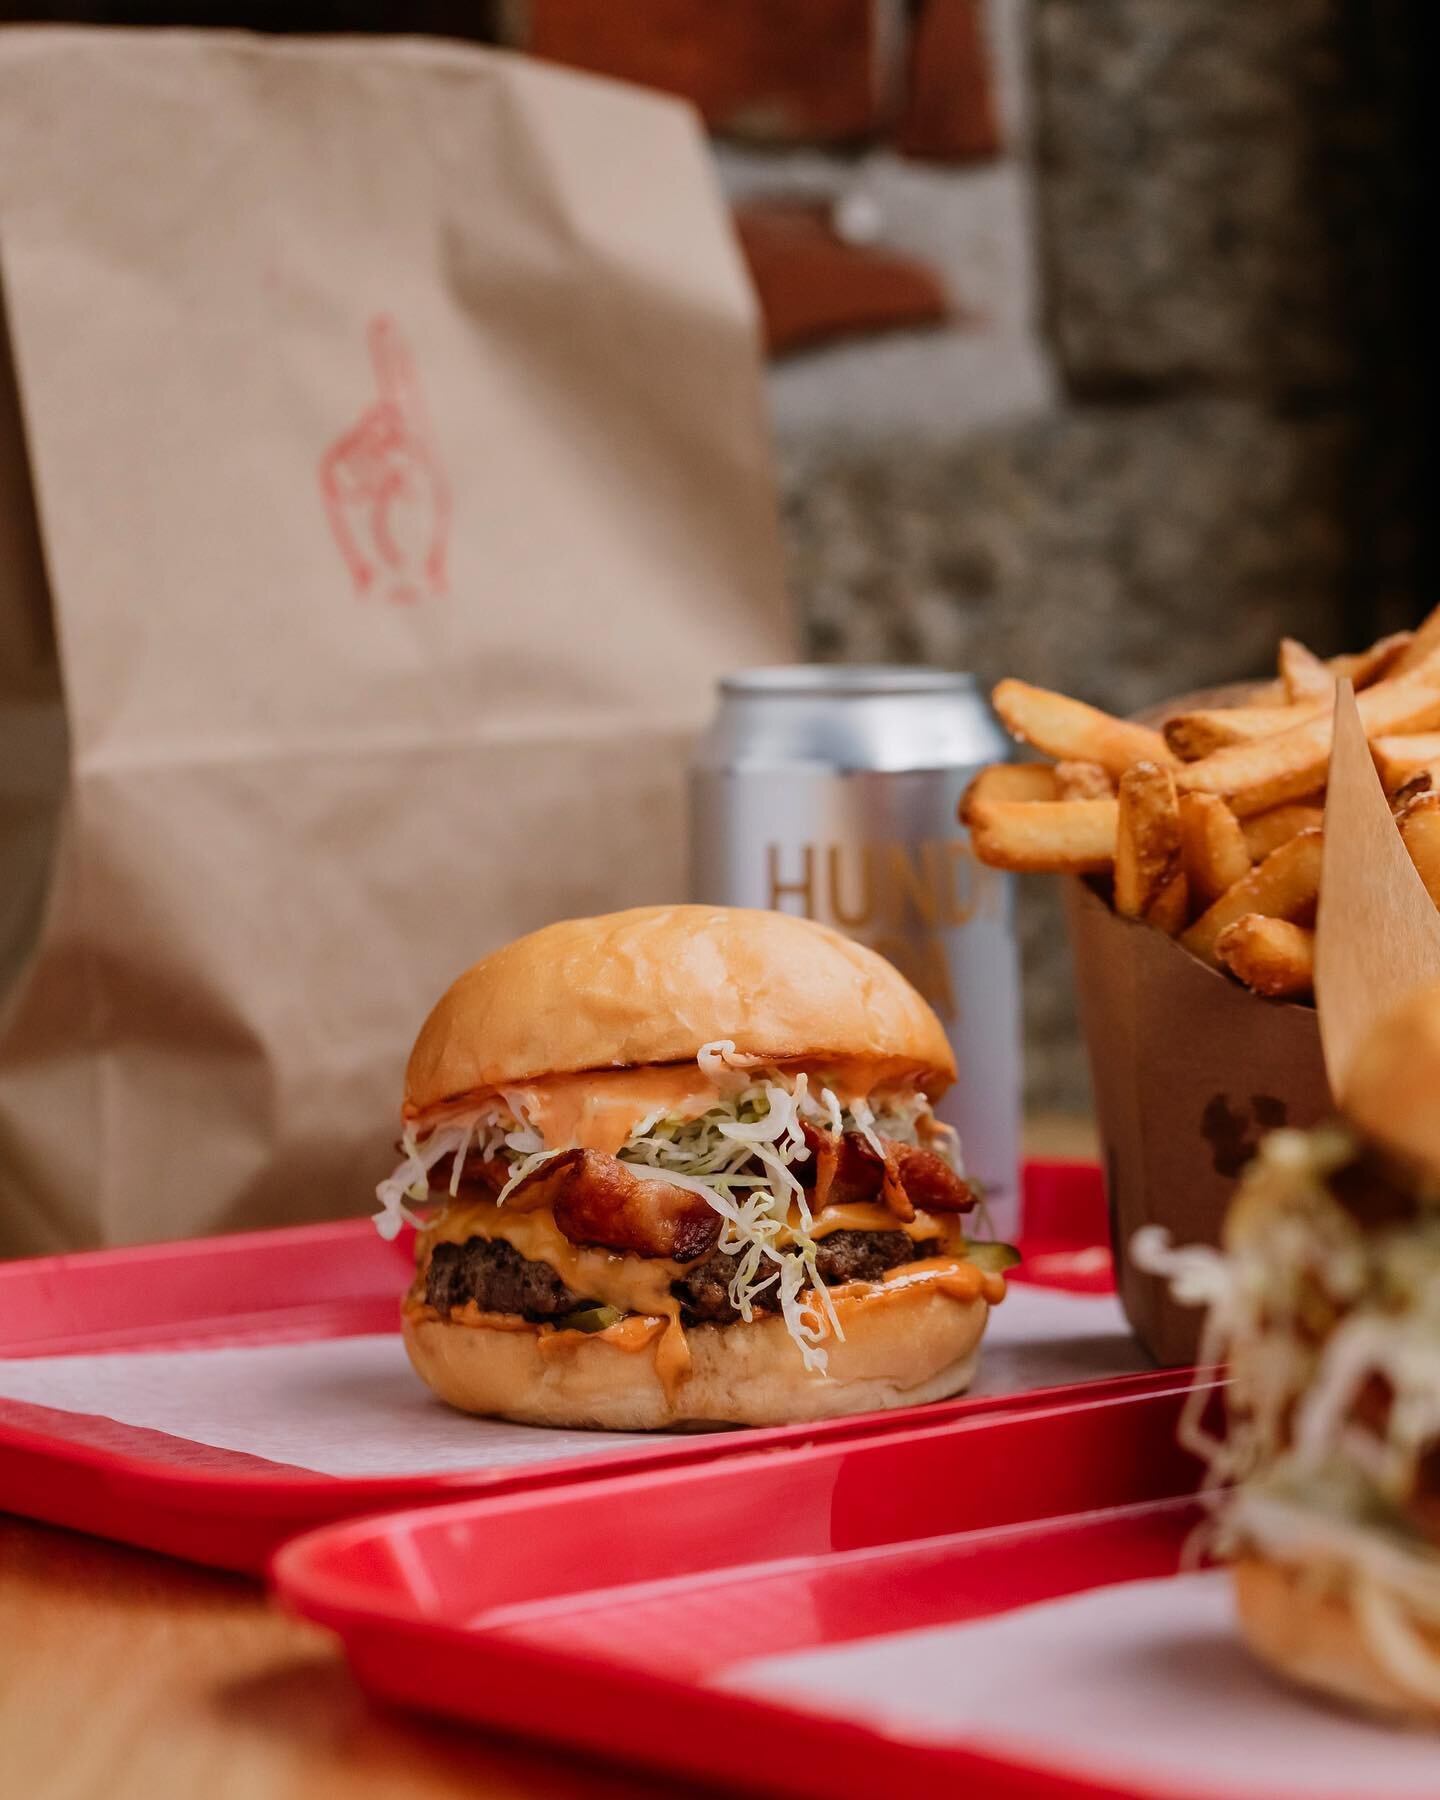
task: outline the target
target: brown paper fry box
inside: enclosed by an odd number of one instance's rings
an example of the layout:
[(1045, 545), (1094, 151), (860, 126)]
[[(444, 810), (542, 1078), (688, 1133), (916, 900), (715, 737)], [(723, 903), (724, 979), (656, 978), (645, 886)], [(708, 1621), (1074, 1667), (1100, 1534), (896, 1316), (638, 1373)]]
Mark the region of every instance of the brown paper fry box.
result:
[[(1264, 1000), (1189, 954), (1163, 932), (1117, 916), (1089, 882), (1067, 882), (1067, 911), (1102, 1144), (1118, 1283), (1126, 1313), (1143, 1346), (1162, 1364), (1193, 1362), (1203, 1313), (1175, 1302), (1164, 1279), (1141, 1272), (1130, 1260), (1127, 1249), (1138, 1227), (1158, 1223), (1177, 1244), (1216, 1243), (1238, 1177), (1266, 1131), (1284, 1126), (1304, 1128), (1334, 1116), (1351, 1056), (1372, 1025), (1416, 988), (1440, 981), (1440, 918), (1403, 846), (1371, 757), (1350, 684), (1340, 683), (1326, 797), (1324, 858), (1317, 929), (1316, 1008)], [(1209, 695), (1177, 701), (1149, 716), (1153, 720), (1183, 707), (1214, 702)]]
[(223, 34), (0, 31), (0, 1255), (362, 1213), (391, 1161), (403, 1061), (422, 1016), (457, 971), (500, 942), (557, 917), (683, 896), (683, 767), (719, 670), (791, 655), (752, 299), (696, 119), (677, 102), (504, 55), (420, 40), (266, 40)]
[(1161, 1224), (1177, 1244), (1215, 1243), (1238, 1176), (1265, 1132), (1279, 1126), (1308, 1127), (1334, 1114), (1314, 1008), (1262, 999), (1192, 956), (1160, 930), (1117, 916), (1087, 882), (1066, 881), (1066, 903), (1101, 1141), (1120, 1296), (1128, 1319), (1145, 1349), (1163, 1365), (1179, 1366), (1195, 1360), (1202, 1312), (1175, 1302), (1164, 1279), (1141, 1272), (1130, 1262), (1126, 1249), (1139, 1226)]

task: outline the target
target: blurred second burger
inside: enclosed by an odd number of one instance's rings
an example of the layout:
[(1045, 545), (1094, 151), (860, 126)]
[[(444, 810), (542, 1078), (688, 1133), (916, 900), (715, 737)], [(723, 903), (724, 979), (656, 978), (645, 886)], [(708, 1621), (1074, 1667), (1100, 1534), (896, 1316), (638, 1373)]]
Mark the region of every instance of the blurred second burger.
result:
[(1225, 1223), (1223, 1256), (1206, 1249), (1170, 1250), (1150, 1229), (1135, 1238), (1136, 1260), (1169, 1276), (1178, 1295), (1209, 1304), (1201, 1363), (1229, 1360), (1231, 1377), (1224, 1436), (1211, 1435), (1193, 1410), (1181, 1433), (1208, 1462), (1218, 1495), (1218, 1548), (1234, 1559), (1237, 1600), (1243, 1631), (1262, 1658), (1298, 1682), (1371, 1710), (1440, 1726), (1440, 989), (1420, 994), (1372, 1030), (1345, 1082), (1347, 1126), (1270, 1135), (1245, 1179)]

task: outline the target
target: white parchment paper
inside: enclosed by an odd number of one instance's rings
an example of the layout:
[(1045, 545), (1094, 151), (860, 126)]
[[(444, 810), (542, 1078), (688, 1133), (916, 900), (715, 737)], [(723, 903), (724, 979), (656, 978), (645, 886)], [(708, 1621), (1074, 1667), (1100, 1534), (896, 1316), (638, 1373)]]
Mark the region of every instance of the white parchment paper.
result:
[[(411, 1369), (397, 1333), (272, 1346), (122, 1353), (0, 1360), (0, 1397), (91, 1414), (335, 1476), (419, 1474), (521, 1465), (656, 1443), (653, 1435), (550, 1430), (469, 1418), (450, 1410), (432, 1396)], [(1016, 1286), (991, 1316), (976, 1394), (1000, 1394), (1139, 1369), (1144, 1363), (1126, 1332), (1116, 1299)]]
[(874, 1725), (905, 1738), (989, 1747), (1097, 1779), (1144, 1781), (1165, 1794), (1304, 1800), (1434, 1800), (1440, 1792), (1440, 1740), (1426, 1734), (1395, 1731), (1315, 1702), (1279, 1682), (1250, 1657), (1236, 1633), (1227, 1575), (1218, 1572), (1115, 1585), (973, 1622), (916, 1631), (735, 1665), (720, 1677), (720, 1685)]
[(1153, 1367), (1134, 1341), (1116, 1296), (1066, 1292), (1012, 1283), (1002, 1304), (992, 1311), (987, 1322), (979, 1372), (970, 1392), (975, 1395), (1004, 1395), (1147, 1370)]

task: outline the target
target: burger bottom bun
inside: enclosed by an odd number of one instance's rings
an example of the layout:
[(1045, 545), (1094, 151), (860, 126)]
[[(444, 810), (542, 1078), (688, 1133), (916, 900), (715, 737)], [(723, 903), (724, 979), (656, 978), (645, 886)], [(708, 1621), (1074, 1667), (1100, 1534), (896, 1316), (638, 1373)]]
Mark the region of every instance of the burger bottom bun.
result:
[(778, 1315), (725, 1326), (703, 1325), (685, 1328), (692, 1366), (668, 1396), (655, 1366), (659, 1337), (637, 1350), (578, 1333), (552, 1334), (544, 1349), (539, 1329), (489, 1328), (406, 1316), (403, 1337), (416, 1372), (444, 1399), (461, 1410), (535, 1425), (637, 1431), (687, 1425), (779, 1425), (929, 1402), (960, 1394), (972, 1380), (988, 1309), (984, 1299), (961, 1300), (926, 1283), (885, 1292), (878, 1284), (869, 1295), (839, 1303), (845, 1341), (827, 1340), (828, 1371), (806, 1371), (795, 1342)]
[[(1353, 1609), (1340, 1594), (1317, 1587), (1313, 1571), (1250, 1554), (1237, 1563), (1233, 1571), (1240, 1624), (1251, 1647), (1271, 1667), (1286, 1678), (1367, 1711), (1434, 1727), (1440, 1724), (1440, 1704), (1402, 1685), (1374, 1655)], [(1411, 1627), (1435, 1656), (1440, 1656), (1440, 1636), (1413, 1621)]]

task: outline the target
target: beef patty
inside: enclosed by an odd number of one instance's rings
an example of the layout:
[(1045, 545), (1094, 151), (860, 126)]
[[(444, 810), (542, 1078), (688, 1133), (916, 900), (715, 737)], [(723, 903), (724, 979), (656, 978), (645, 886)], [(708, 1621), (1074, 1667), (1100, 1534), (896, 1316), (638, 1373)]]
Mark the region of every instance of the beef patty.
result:
[[(538, 1323), (600, 1303), (570, 1289), (549, 1264), (524, 1258), (507, 1242), (476, 1237), (462, 1244), (440, 1243), (433, 1248), (425, 1282), (425, 1301), (442, 1315), (473, 1300), (482, 1311), (516, 1313)], [(877, 1279), (888, 1270), (915, 1259), (936, 1254), (939, 1245), (932, 1241), (916, 1243), (901, 1231), (835, 1231), (817, 1244), (817, 1270), (826, 1286)], [(729, 1301), (728, 1288), (738, 1268), (738, 1258), (717, 1251), (671, 1286), (681, 1303), (683, 1321), (730, 1324), (741, 1317)], [(781, 1310), (777, 1281), (756, 1295), (755, 1308), (766, 1313)]]
[(506, 1241), (475, 1238), (461, 1244), (441, 1243), (434, 1247), (426, 1274), (425, 1299), (442, 1316), (472, 1300), (484, 1311), (517, 1313), (532, 1321), (546, 1320), (597, 1303), (573, 1292), (548, 1263), (526, 1259)]
[[(816, 1268), (825, 1286), (837, 1286), (849, 1281), (874, 1281), (889, 1270), (917, 1258), (937, 1254), (938, 1242), (915, 1243), (901, 1231), (855, 1231), (841, 1230), (820, 1239), (816, 1247)], [(682, 1301), (682, 1318), (687, 1322), (735, 1323), (741, 1316), (729, 1301), (728, 1288), (739, 1266), (739, 1258), (717, 1251), (671, 1287)], [(778, 1279), (756, 1294), (753, 1305), (757, 1311), (779, 1312), (781, 1308)]]

